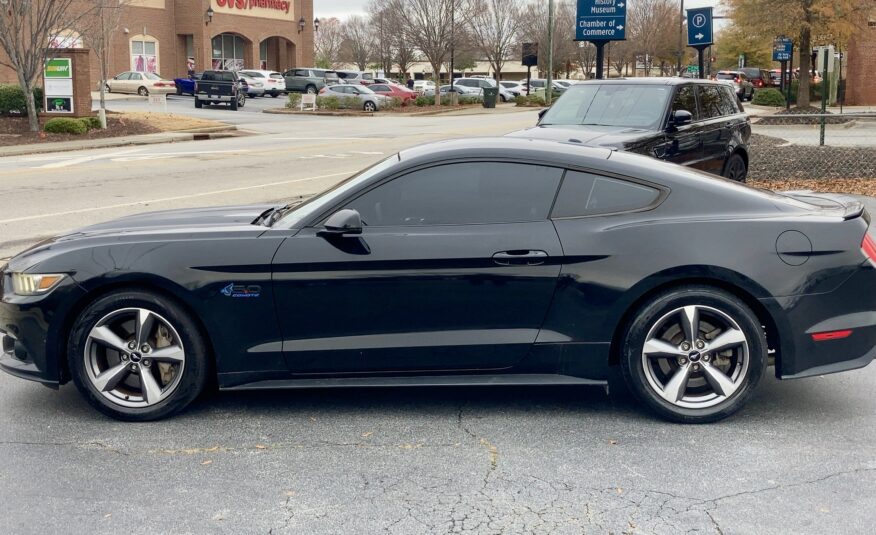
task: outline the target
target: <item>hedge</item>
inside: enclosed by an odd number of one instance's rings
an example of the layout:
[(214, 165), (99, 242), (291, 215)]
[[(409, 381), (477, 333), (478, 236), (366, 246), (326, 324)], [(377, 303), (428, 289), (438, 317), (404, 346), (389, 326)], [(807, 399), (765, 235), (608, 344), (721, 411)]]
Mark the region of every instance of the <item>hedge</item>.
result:
[(777, 107), (785, 107), (786, 103), (784, 96), (778, 89), (772, 88), (763, 88), (765, 89), (760, 89), (755, 92), (751, 102), (752, 104), (757, 105)]
[[(0, 115), (5, 116), (16, 114), (27, 115), (27, 110), (24, 96), (24, 92), (20, 86), (12, 84), (0, 84)], [(37, 111), (42, 110), (43, 98), (43, 92), (42, 88), (34, 88), (33, 92)]]
[(74, 134), (78, 135), (85, 134), (88, 130), (87, 122), (81, 119), (75, 118), (54, 118), (47, 121), (44, 126), (44, 130), (49, 133), (70, 134)]

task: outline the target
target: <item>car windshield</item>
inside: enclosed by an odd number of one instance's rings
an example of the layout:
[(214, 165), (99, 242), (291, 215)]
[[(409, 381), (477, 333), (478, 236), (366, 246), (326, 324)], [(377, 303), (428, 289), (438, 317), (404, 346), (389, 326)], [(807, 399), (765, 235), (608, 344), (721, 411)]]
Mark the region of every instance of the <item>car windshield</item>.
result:
[(665, 116), (666, 105), (671, 93), (671, 87), (662, 85), (604, 84), (587, 83), (570, 87), (545, 114), (540, 125), (587, 125), (616, 126), (645, 129), (657, 129)]
[(291, 228), (299, 226), (304, 221), (326, 209), (348, 193), (381, 172), (395, 164), (400, 160), (399, 154), (395, 154), (363, 170), (347, 179), (299, 204), (292, 206), (289, 211), (273, 226), (283, 228)]
[(270, 74), (270, 78), (279, 79), (283, 79), (283, 75), (279, 73), (275, 72), (274, 72)]
[(152, 80), (160, 80), (162, 79), (158, 74), (154, 73), (143, 73), (146, 77), (147, 79)]

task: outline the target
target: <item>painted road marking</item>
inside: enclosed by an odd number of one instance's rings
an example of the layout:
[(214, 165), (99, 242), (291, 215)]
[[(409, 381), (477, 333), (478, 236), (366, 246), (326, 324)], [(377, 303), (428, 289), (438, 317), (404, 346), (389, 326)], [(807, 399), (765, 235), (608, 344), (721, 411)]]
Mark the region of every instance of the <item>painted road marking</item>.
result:
[(44, 169), (51, 169), (67, 167), (84, 163), (90, 162), (101, 159), (108, 159), (122, 155), (143, 151), (145, 148), (136, 148), (122, 151), (118, 151), (108, 154), (93, 155), (89, 156), (75, 157), (70, 159), (49, 163), (37, 167)]

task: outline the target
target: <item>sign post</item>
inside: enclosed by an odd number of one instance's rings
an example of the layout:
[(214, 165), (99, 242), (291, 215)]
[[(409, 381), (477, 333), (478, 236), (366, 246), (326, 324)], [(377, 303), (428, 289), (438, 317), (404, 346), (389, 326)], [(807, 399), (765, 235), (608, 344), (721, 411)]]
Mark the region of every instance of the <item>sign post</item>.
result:
[(46, 61), (43, 74), (45, 83), (44, 90), (44, 109), (46, 113), (55, 113), (70, 114), (74, 112), (73, 95), (72, 58), (54, 58)]
[(607, 42), (617, 40), (625, 40), (626, 16), (626, 0), (577, 0), (576, 41), (590, 41), (596, 46), (596, 79), (602, 79), (604, 67), (604, 47)]
[(696, 48), (698, 55), (699, 78), (704, 78), (705, 71), (704, 66), (704, 51), (709, 45), (713, 44), (713, 19), (711, 6), (702, 8), (692, 9), (687, 10), (687, 27), (688, 46)]
[(527, 67), (527, 82), (526, 93), (528, 97), (530, 94), (531, 70), (532, 66), (537, 66), (538, 62), (538, 43), (522, 43), (522, 65)]
[(790, 109), (791, 91), (791, 67), (787, 64), (792, 61), (793, 49), (793, 41), (787, 37), (779, 36), (774, 41), (772, 59), (781, 63), (780, 86), (780, 91), (787, 91), (786, 103), (786, 107)]

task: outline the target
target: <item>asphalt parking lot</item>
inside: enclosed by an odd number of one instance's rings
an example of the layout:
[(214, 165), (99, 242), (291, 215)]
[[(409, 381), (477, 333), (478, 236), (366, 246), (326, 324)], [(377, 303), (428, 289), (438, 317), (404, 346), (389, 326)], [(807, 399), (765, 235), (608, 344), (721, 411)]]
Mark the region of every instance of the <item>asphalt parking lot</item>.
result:
[[(0, 533), (513, 533), (629, 533), (633, 534), (870, 533), (876, 516), (871, 506), (876, 501), (876, 364), (855, 372), (784, 382), (767, 377), (743, 411), (722, 423), (699, 426), (668, 425), (642, 410), (615, 381), (610, 395), (595, 387), (526, 387), (320, 390), (218, 393), (205, 398), (174, 419), (146, 424), (116, 423), (91, 410), (70, 384), (58, 392), (0, 373)], [(274, 121), (237, 112), (244, 127), (258, 129), (262, 135), (161, 147), (112, 149), (0, 161), (0, 195), (7, 202), (0, 210), (1, 258), (44, 236), (114, 217), (148, 210), (202, 205), (262, 202), (315, 192), (400, 148), (436, 138), (503, 133), (532, 123), (535, 112), (488, 117), (368, 118), (343, 123), (310, 117)]]

